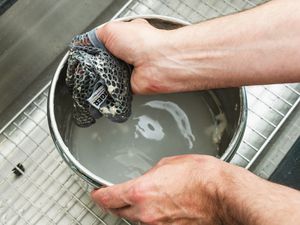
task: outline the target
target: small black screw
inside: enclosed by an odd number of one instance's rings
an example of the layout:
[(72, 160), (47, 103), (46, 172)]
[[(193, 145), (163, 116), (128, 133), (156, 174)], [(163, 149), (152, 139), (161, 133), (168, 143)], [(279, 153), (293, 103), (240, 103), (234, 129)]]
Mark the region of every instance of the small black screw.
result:
[(18, 177), (22, 175), (22, 172), (25, 172), (25, 170), (24, 166), (20, 163), (18, 163), (16, 167), (12, 169), (13, 173)]

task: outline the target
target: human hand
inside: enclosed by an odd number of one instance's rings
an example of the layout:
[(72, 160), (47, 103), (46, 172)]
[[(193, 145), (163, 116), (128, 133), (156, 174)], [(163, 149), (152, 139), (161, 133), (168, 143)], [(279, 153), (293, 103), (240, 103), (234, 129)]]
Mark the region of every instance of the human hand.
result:
[(172, 224), (173, 225), (191, 224), (204, 225), (217, 225), (221, 224), (228, 225), (258, 225), (271, 224), (282, 225), (289, 224), (294, 225), (299, 224), (300, 192), (296, 190), (266, 181), (256, 176), (250, 172), (242, 168), (229, 164), (210, 156), (192, 155), (183, 155), (163, 159), (155, 166), (144, 175), (128, 182), (105, 188), (101, 188), (92, 192), (92, 198), (99, 206), (112, 212), (122, 217), (145, 224), (156, 225)]
[(145, 19), (137, 19), (130, 22), (111, 22), (97, 29), (97, 37), (103, 42), (106, 47), (112, 54), (130, 64), (134, 65), (134, 68), (131, 79), (131, 86), (134, 93), (139, 94), (166, 93), (184, 91), (191, 89), (188, 84), (190, 82), (187, 78), (188, 75), (187, 68), (182, 62), (180, 51), (177, 51), (180, 47), (179, 43), (182, 42), (182, 38), (178, 38), (174, 31), (169, 31), (155, 28), (149, 24)]
[(132, 95), (130, 91), (130, 82), (131, 70), (128, 64), (118, 59), (105, 49), (103, 45), (96, 36), (95, 29), (86, 33), (75, 36), (70, 43), (70, 49), (67, 62), (68, 66), (65, 81), (71, 95), (73, 104), (72, 116), (76, 124), (81, 127), (87, 127), (95, 123), (98, 118), (104, 116), (114, 122), (123, 122), (127, 120), (131, 113), (131, 107)]
[(226, 172), (227, 164), (213, 157), (196, 155), (187, 155), (183, 156), (176, 156), (163, 159), (154, 167), (144, 175), (136, 179), (127, 182), (127, 183), (115, 185), (111, 187), (101, 188), (92, 192), (92, 196), (95, 202), (104, 208), (122, 217), (135, 221), (148, 224), (219, 224), (220, 220), (220, 198), (222, 194), (222, 180), (226, 179)]
[(156, 29), (143, 20), (139, 19), (131, 22), (110, 22), (97, 30), (97, 36), (114, 55), (133, 65), (134, 69), (131, 79), (132, 91), (137, 94), (165, 93), (191, 91), (217, 88), (236, 87), (246, 85), (299, 82), (300, 66), (299, 62), (300, 58), (300, 40), (300, 14), (290, 14), (291, 11), (300, 10), (300, 1), (288, 0), (281, 1), (270, 1), (262, 6), (233, 15), (211, 20), (169, 31)]

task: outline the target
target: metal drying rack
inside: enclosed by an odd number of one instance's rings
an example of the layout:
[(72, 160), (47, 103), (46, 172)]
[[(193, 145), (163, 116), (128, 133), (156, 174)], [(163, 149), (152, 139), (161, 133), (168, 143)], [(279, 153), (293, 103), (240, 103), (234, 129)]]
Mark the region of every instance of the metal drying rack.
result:
[[(0, 131), (0, 224), (4, 225), (11, 224), (90, 224), (94, 225), (99, 224), (129, 224), (128, 222), (107, 213), (98, 208), (91, 200), (81, 181), (65, 164), (56, 150), (49, 133), (47, 122), (46, 108), (49, 83), (4, 127)], [(251, 166), (299, 103), (300, 99), (300, 84), (284, 84), (280, 85), (257, 86), (247, 87), (249, 106), (247, 126), (243, 141), (232, 161), (234, 163), (247, 168)], [(144, 14), (156, 14), (172, 16), (186, 20), (192, 23), (244, 10), (256, 6), (264, 1), (252, 0), (188, 0), (184, 1), (176, 0), (129, 0), (114, 17)]]

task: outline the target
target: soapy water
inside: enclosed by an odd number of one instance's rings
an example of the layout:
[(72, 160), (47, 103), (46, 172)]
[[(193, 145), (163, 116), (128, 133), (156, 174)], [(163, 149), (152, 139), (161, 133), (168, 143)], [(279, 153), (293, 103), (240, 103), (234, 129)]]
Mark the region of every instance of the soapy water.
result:
[(218, 156), (218, 147), (212, 137), (211, 133), (207, 132), (215, 123), (214, 115), (212, 115), (201, 92), (192, 92), (190, 93), (184, 93), (149, 96), (134, 96), (132, 106), (132, 116), (124, 123), (114, 123), (108, 120), (103, 119), (99, 119), (96, 124), (88, 128), (82, 128), (78, 127), (74, 124), (71, 129), (71, 143), (69, 148), (80, 163), (96, 175), (112, 183), (120, 183), (142, 175), (164, 157), (185, 154), (204, 154)]

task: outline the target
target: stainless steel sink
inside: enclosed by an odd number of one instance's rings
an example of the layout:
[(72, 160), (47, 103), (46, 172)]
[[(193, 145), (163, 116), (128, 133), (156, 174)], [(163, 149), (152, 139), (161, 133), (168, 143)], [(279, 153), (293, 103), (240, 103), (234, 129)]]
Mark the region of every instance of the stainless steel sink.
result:
[[(53, 1), (23, 0), (15, 2), (0, 18), (0, 169), (0, 224), (128, 224), (128, 222), (103, 212), (91, 202), (85, 183), (72, 174), (57, 152), (49, 134), (46, 115), (46, 105), (48, 89), (48, 83), (70, 40), (74, 34), (86, 31), (97, 25), (114, 17), (142, 14), (159, 14), (181, 18), (190, 22), (197, 22), (251, 8), (266, 1), (262, 0), (134, 0), (127, 1), (119, 0), (98, 1), (68, 0)], [(247, 87), (247, 94), (249, 102), (248, 118), (246, 131), (241, 145), (233, 159), (232, 163), (245, 167), (266, 178), (274, 167), (286, 152), (283, 148), (288, 146), (286, 142), (291, 141), (300, 134), (299, 121), (300, 84), (283, 84), (281, 85), (259, 86)], [(274, 138), (280, 138), (280, 143), (274, 147), (277, 143)], [(18, 166), (19, 162), (23, 165), (25, 170)], [(14, 175), (13, 168), (20, 176)]]
[(94, 0), (85, 1), (79, 0), (41, 1), (37, 0), (24, 0), (16, 1), (0, 18), (0, 70), (1, 74), (0, 79), (0, 128), (21, 109), (50, 79), (63, 53), (65, 52), (69, 42), (74, 35), (88, 30), (110, 19), (127, 1), (125, 0), (108, 0), (104, 1)]

